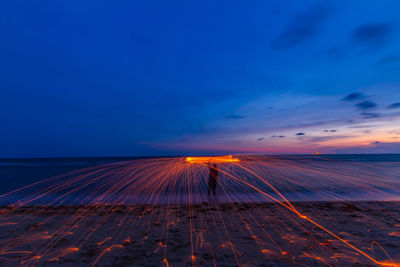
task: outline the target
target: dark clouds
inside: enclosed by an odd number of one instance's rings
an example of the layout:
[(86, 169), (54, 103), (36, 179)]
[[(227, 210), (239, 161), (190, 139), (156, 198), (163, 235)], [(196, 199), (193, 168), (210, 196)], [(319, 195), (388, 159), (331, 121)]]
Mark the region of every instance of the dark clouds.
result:
[[(369, 112), (370, 110), (374, 110), (378, 105), (374, 102), (370, 100), (366, 100), (353, 105), (356, 107), (360, 110), (363, 111), (361, 115), (363, 119), (371, 119), (380, 117), (380, 114), (375, 112)], [(365, 94), (358, 92), (347, 94), (342, 100), (351, 102), (365, 98)], [(329, 132), (329, 130), (325, 130), (325, 132)]]
[(378, 105), (377, 104), (371, 101), (365, 101), (361, 102), (356, 104), (356, 105), (359, 109), (364, 110), (366, 110), (374, 108)]
[(394, 27), (389, 23), (368, 23), (360, 26), (353, 30), (352, 35), (355, 42), (361, 45), (378, 46), (385, 44), (388, 40), (391, 33)]
[(363, 112), (363, 113), (360, 114), (362, 115), (364, 119), (369, 119), (381, 117), (380, 116), (378, 113), (367, 112)]
[[(375, 102), (369, 100), (365, 100), (354, 105), (359, 109), (362, 110), (369, 110), (374, 108), (378, 106), (377, 105)], [(350, 102), (362, 99), (363, 98), (365, 98), (365, 96), (363, 93), (359, 92), (355, 92), (351, 93), (342, 98), (343, 101), (348, 101)]]
[(273, 47), (277, 49), (288, 49), (296, 46), (312, 38), (320, 32), (320, 28), (324, 21), (328, 18), (332, 11), (328, 7), (317, 6), (309, 9), (304, 12), (297, 15), (291, 20), (283, 32), (275, 39), (273, 43)]
[(376, 64), (379, 65), (383, 65), (395, 63), (400, 62), (400, 57), (396, 55), (388, 55), (390, 56), (386, 56), (380, 59)]
[[(327, 51), (333, 57), (342, 59), (346, 57), (358, 55), (364, 55), (377, 50), (380, 49), (391, 41), (391, 36), (393, 32), (394, 27), (392, 23), (384, 22), (376, 23), (378, 22), (372, 22), (368, 23), (362, 24), (361, 25), (353, 29), (350, 34), (351, 38), (341, 44), (335, 45)], [(385, 64), (391, 62), (392, 60), (396, 61), (398, 59), (389, 57), (381, 60), (376, 64)]]
[(239, 115), (228, 115), (224, 118), (231, 119), (243, 119), (247, 117), (240, 115)]
[(324, 130), (324, 132), (337, 132), (337, 130), (333, 129), (331, 130)]
[(270, 137), (274, 138), (285, 138), (285, 136), (283, 135), (274, 135)]
[(394, 103), (388, 106), (389, 109), (395, 109), (400, 108), (400, 102), (395, 102), (397, 103)]
[(298, 136), (302, 136), (306, 134), (302, 132), (301, 132), (295, 134)]
[(347, 101), (351, 101), (358, 100), (364, 97), (364, 95), (362, 93), (358, 92), (353, 92), (355, 93), (351, 93), (345, 96), (342, 100)]
[(264, 141), (266, 139), (263, 137), (259, 138), (258, 137), (257, 141)]

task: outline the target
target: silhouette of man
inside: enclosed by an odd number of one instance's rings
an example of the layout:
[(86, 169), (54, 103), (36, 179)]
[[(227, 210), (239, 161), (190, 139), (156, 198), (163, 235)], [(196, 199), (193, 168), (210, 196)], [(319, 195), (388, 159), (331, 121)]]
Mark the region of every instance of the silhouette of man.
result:
[(212, 194), (215, 196), (216, 189), (217, 185), (217, 181), (219, 173), (218, 169), (216, 168), (218, 167), (216, 163), (212, 164), (214, 165), (209, 164), (209, 173), (208, 190), (208, 194), (209, 196), (212, 190)]

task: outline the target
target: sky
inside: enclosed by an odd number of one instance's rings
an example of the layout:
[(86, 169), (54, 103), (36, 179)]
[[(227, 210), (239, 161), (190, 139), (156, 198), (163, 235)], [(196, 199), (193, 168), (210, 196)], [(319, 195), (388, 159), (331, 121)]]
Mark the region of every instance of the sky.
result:
[(13, 0), (0, 2), (0, 158), (40, 157), (198, 155), (235, 153), (261, 154), (322, 153), (400, 153), (400, 1), (264, 1), (103, 1), (50, 0), (36, 1)]

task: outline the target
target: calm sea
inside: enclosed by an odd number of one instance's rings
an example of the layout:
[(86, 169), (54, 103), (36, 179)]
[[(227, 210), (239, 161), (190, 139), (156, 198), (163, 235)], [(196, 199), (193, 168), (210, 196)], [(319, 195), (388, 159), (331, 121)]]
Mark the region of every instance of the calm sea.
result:
[(0, 194), (3, 194), (43, 179), (76, 170), (82, 169), (87, 167), (110, 163), (117, 162), (140, 159), (144, 157), (94, 157), (92, 158), (51, 158), (29, 159), (0, 159), (0, 179), (1, 183), (0, 190)]

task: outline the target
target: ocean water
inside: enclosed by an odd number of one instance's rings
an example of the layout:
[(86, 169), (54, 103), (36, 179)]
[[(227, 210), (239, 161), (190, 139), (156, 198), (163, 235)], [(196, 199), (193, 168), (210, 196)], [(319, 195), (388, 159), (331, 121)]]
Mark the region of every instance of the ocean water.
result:
[[(345, 200), (400, 200), (400, 154), (364, 154), (350, 155), (288, 155), (266, 156), (238, 156), (251, 167), (256, 170), (288, 199), (292, 201)], [(93, 166), (121, 163), (125, 167), (143, 160), (150, 160), (155, 158), (131, 157), (101, 157), (97, 158), (62, 158), (40, 159), (0, 159), (0, 196), (9, 192), (50, 177), (83, 169)], [(220, 176), (218, 196), (220, 202), (245, 201), (270, 201), (268, 197), (244, 186), (233, 183), (229, 177)], [(176, 187), (173, 192), (164, 189), (159, 196), (159, 202), (170, 198), (173, 193), (175, 201), (186, 203), (190, 202), (201, 202), (208, 199), (205, 193), (207, 186), (207, 169), (200, 175), (205, 178), (197, 184), (197, 188), (191, 189), (193, 192), (189, 197), (185, 183), (181, 188)], [(265, 184), (249, 178), (249, 182), (276, 198), (282, 198)], [(250, 176), (238, 168), (235, 172), (242, 177)], [(23, 195), (14, 195), (10, 203), (19, 199)], [(77, 191), (74, 197), (79, 198), (79, 194), (84, 195), (85, 191)], [(230, 192), (223, 192), (222, 187), (228, 188)], [(147, 198), (142, 195), (140, 197), (145, 203)], [(132, 200), (140, 198), (132, 194)], [(129, 198), (125, 197), (125, 201), (130, 202)]]
[(92, 166), (131, 160), (141, 159), (144, 157), (93, 157), (89, 158), (49, 158), (27, 159), (0, 159), (0, 180), (1, 184), (0, 189), (0, 195), (44, 179), (47, 178)]

